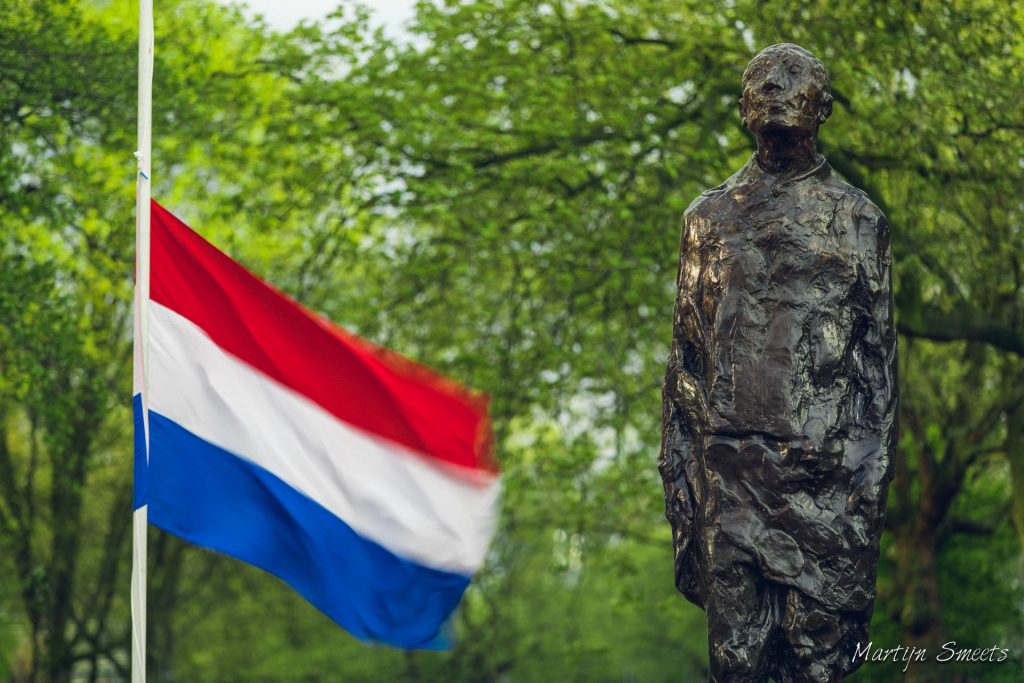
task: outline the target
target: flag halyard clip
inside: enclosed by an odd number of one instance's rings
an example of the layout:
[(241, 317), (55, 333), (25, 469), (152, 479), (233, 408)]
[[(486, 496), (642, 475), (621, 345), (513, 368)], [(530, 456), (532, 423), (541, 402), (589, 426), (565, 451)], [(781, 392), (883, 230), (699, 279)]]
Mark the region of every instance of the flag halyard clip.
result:
[(139, 167), (138, 172), (141, 177), (146, 180), (150, 180), (149, 176), (146, 173), (142, 168), (143, 153), (137, 149), (133, 155), (136, 159)]

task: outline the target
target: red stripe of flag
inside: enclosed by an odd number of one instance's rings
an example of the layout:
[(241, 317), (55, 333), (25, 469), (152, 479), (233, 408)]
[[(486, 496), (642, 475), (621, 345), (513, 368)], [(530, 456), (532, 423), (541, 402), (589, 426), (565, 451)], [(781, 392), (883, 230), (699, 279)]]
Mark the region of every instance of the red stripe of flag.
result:
[(486, 396), (475, 394), (415, 362), (350, 334), (304, 307), (244, 269), (153, 200), (151, 236), (151, 299), (195, 323), (220, 347), (275, 380), (301, 394), (346, 423), (446, 463), (487, 472), (498, 471), (492, 456)]

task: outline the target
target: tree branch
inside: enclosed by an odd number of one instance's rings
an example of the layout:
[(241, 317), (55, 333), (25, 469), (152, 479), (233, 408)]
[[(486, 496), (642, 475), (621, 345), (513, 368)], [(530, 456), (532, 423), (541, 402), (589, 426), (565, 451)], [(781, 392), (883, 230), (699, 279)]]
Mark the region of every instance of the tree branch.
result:
[(627, 35), (616, 29), (608, 29), (608, 32), (623, 42), (628, 45), (653, 45), (670, 49), (676, 49), (680, 42), (662, 38), (649, 38)]
[(902, 317), (897, 321), (897, 330), (903, 335), (943, 342), (956, 341), (975, 341), (985, 343), (1005, 351), (1024, 356), (1024, 331), (970, 312), (955, 314), (946, 314), (933, 310), (910, 318)]
[(949, 518), (941, 527), (938, 534), (938, 546), (955, 534), (963, 534), (977, 536), (990, 536), (996, 532), (1000, 524), (1004, 522), (1009, 514), (1011, 506), (1009, 500), (998, 509), (991, 519), (981, 520), (959, 517)]

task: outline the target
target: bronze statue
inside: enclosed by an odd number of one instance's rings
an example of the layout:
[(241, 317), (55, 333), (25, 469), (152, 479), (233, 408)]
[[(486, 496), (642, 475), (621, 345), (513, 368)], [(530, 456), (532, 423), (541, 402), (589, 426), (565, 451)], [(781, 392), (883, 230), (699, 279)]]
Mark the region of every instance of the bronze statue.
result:
[(659, 464), (665, 488), (666, 515), (672, 525), (677, 588), (708, 613), (710, 680), (719, 683), (837, 681), (860, 665), (854, 648), (867, 643), (888, 482), (891, 478), (896, 434), (897, 374), (888, 223), (866, 195), (841, 180), (815, 148), (816, 131), (833, 110), (828, 77), (821, 61), (799, 46), (779, 43), (761, 51), (745, 68), (740, 108), (743, 122), (757, 137), (757, 153), (725, 183), (700, 195), (686, 211), (682, 231), (672, 347), (663, 389), (663, 438)]

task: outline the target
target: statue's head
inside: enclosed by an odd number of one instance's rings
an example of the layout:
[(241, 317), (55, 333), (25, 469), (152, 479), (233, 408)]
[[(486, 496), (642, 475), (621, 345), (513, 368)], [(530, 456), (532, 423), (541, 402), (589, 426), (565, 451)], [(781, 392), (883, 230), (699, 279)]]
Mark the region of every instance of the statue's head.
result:
[(805, 49), (791, 43), (780, 43), (765, 48), (750, 61), (742, 76), (742, 94), (739, 103), (743, 124), (754, 133), (776, 129), (805, 130), (815, 135), (818, 126), (826, 121), (832, 110), (832, 99), (829, 78), (822, 62)]

